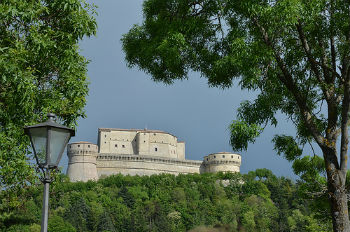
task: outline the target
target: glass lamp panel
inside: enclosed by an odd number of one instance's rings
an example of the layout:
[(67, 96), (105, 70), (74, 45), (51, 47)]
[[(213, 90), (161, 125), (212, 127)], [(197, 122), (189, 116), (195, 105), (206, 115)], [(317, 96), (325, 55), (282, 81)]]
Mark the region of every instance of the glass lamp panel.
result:
[(35, 154), (37, 158), (38, 162), (38, 164), (45, 164), (46, 162), (46, 152), (47, 132), (47, 128), (45, 127), (41, 127), (37, 128), (32, 128), (30, 129), (30, 133), (33, 145), (35, 150)]
[(52, 166), (57, 166), (59, 162), (59, 160), (58, 160), (61, 156), (68, 141), (70, 137), (70, 131), (64, 129), (52, 128), (50, 130), (51, 135), (50, 136), (50, 160), (49, 165)]

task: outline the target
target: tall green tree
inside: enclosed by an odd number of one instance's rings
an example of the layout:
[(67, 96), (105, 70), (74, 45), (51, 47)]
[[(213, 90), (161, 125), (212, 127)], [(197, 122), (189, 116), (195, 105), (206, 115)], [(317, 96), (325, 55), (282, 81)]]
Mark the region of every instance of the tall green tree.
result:
[[(236, 79), (242, 89), (256, 90), (259, 96), (253, 101), (244, 101), (238, 111), (238, 120), (231, 124), (231, 143), (233, 148), (237, 150), (247, 149), (248, 143), (253, 142), (267, 124), (277, 125), (276, 113), (281, 112), (293, 123), (297, 131), (297, 136), (293, 137), (285, 135), (276, 137), (275, 142), (289, 144), (293, 150), (280, 150), (281, 154), (288, 151), (291, 159), (298, 159), (302, 154), (302, 147), (308, 143), (316, 143), (322, 151), (324, 166), (326, 171), (328, 192), (334, 231), (350, 231), (350, 227), (345, 187), (348, 155), (348, 132), (350, 104), (350, 2), (342, 0), (248, 0), (242, 1), (220, 0), (146, 0), (143, 6), (144, 22), (140, 25), (135, 25), (122, 39), (127, 62), (130, 67), (136, 66), (152, 76), (153, 80), (169, 84), (178, 79), (186, 79), (190, 70), (198, 72), (207, 79), (210, 86), (228, 88)], [(341, 148), (336, 148), (339, 140)]]
[(0, 5), (0, 183), (1, 189), (20, 187), (34, 180), (33, 168), (28, 164), (29, 141), (23, 132), (23, 126), (29, 125), (44, 121), (47, 113), (51, 112), (56, 114), (59, 120), (68, 126), (75, 126), (78, 118), (84, 116), (84, 108), (88, 92), (87, 71), (87, 60), (79, 54), (78, 42), (85, 36), (95, 35), (96, 27), (94, 6), (88, 4), (83, 0), (44, 0), (40, 1), (30, 0), (1, 0)]

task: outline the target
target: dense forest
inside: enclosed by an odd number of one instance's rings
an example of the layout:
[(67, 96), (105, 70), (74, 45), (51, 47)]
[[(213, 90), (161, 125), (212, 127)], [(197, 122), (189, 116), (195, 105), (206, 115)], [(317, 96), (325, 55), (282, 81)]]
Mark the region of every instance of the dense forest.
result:
[[(218, 231), (247, 232), (257, 231), (266, 232), (270, 231), (317, 232), (332, 230), (327, 199), (320, 195), (309, 193), (309, 184), (304, 181), (295, 181), (282, 177), (277, 177), (270, 171), (266, 169), (259, 169), (244, 175), (231, 173), (174, 175), (166, 174), (147, 176), (128, 176), (118, 175), (107, 177), (96, 182), (90, 181), (86, 183), (70, 183), (65, 175), (59, 174), (51, 185), (50, 192), (49, 232), (92, 231), (182, 231), (201, 232)], [(40, 231), (41, 212), (43, 187), (39, 182), (38, 185), (20, 189), (1, 191), (0, 220), (0, 231), (16, 231), (31, 232)]]

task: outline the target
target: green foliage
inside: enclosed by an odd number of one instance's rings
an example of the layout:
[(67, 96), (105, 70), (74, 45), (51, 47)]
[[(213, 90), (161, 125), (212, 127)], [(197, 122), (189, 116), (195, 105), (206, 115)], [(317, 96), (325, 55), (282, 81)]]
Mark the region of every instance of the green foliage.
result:
[[(322, 208), (313, 208), (307, 198), (301, 198), (298, 192), (301, 185), (288, 179), (275, 177), (269, 169), (259, 169), (246, 175), (229, 173), (207, 174), (201, 175), (197, 174), (181, 175), (175, 176), (167, 174), (149, 176), (126, 176), (118, 175), (108, 177), (97, 182), (77, 183), (70, 183), (64, 178), (60, 178), (54, 185), (50, 194), (49, 231), (79, 231), (83, 232), (96, 231), (138, 231), (142, 232), (155, 231), (223, 231), (238, 232), (247, 231), (256, 232), (328, 231), (330, 220), (319, 219), (314, 213)], [(33, 186), (24, 191), (24, 195), (28, 196), (21, 209), (9, 211), (4, 208), (0, 208), (0, 231), (38, 231), (40, 223), (42, 188)]]
[(275, 135), (275, 136), (273, 139), (274, 145), (275, 143), (274, 148), (277, 152), (279, 155), (284, 154), (284, 156), (288, 161), (292, 161), (301, 156), (302, 154), (302, 149), (299, 148), (298, 145), (292, 136), (280, 135)]
[[(190, 71), (198, 72), (208, 80), (209, 86), (228, 88), (237, 82), (242, 89), (258, 92), (255, 100), (243, 102), (238, 110), (237, 117), (230, 126), (231, 137), (230, 141), (234, 150), (246, 150), (249, 143), (253, 143), (267, 124), (277, 126), (276, 114), (282, 114), (296, 127), (296, 138), (286, 135), (276, 136), (273, 140), (278, 154), (283, 154), (286, 159), (293, 162), (293, 169), (304, 181), (311, 180), (311, 176), (316, 177), (311, 182), (315, 187), (324, 169), (327, 173), (331, 208), (339, 210), (333, 212), (334, 230), (350, 230), (346, 202), (340, 203), (346, 197), (344, 189), (347, 169), (348, 137), (348, 126), (350, 122), (350, 96), (346, 93), (350, 91), (350, 73), (349, 2), (337, 0), (281, 0), (277, 1), (257, 0), (234, 1), (230, 0), (145, 0), (143, 7), (144, 19), (142, 25), (135, 25), (122, 38), (126, 61), (130, 67), (137, 67), (152, 76), (153, 80), (170, 84), (175, 80), (188, 78)], [(317, 144), (321, 149), (325, 159), (305, 157), (302, 159), (304, 144)], [(337, 150), (337, 143), (341, 139), (341, 148)], [(317, 189), (323, 188), (323, 180)], [(247, 213), (247, 223), (250, 217)], [(253, 222), (250, 228), (255, 228)]]
[(28, 137), (24, 135), (23, 129), (24, 125), (32, 125), (45, 120), (46, 114), (50, 112), (55, 113), (65, 125), (74, 127), (78, 118), (84, 116), (85, 98), (88, 92), (87, 71), (87, 60), (79, 54), (78, 42), (85, 36), (90, 36), (96, 33), (96, 22), (93, 16), (95, 14), (94, 7), (88, 4), (84, 0), (40, 1), (12, 0), (2, 0), (0, 4), (0, 133), (0, 182), (1, 190), (9, 188), (20, 188), (35, 181), (35, 174), (32, 167), (27, 161), (32, 158), (25, 155), (30, 154)]
[(246, 150), (249, 142), (254, 142), (255, 138), (259, 136), (262, 130), (263, 129), (259, 126), (255, 124), (248, 124), (247, 122), (239, 121), (233, 121), (229, 128), (231, 133), (230, 142), (231, 146), (236, 150)]
[(315, 231), (324, 232), (328, 231), (328, 228), (326, 228), (323, 226), (317, 223), (317, 221), (313, 218), (307, 215), (303, 215), (300, 211), (301, 210), (295, 209), (297, 210), (293, 210), (292, 214), (289, 218), (288, 216), (288, 225), (291, 230), (297, 232), (308, 232)]
[(55, 215), (50, 218), (48, 226), (48, 231), (53, 232), (76, 232), (76, 230), (69, 222), (63, 221), (65, 220), (61, 217), (57, 215)]

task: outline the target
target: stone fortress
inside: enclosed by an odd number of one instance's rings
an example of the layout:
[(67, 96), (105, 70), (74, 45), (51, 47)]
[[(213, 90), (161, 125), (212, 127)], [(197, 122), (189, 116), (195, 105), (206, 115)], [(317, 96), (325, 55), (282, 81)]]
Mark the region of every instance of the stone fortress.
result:
[(124, 175), (148, 175), (164, 173), (179, 174), (217, 172), (240, 172), (241, 156), (235, 153), (223, 152), (215, 153), (204, 156), (204, 161), (190, 160), (185, 160), (185, 143), (177, 141), (177, 137), (166, 132), (156, 130), (99, 128), (98, 133), (98, 145), (88, 142), (76, 142), (68, 145), (67, 152), (69, 160), (67, 174), (72, 182), (80, 181), (97, 180), (102, 177), (120, 173)]

